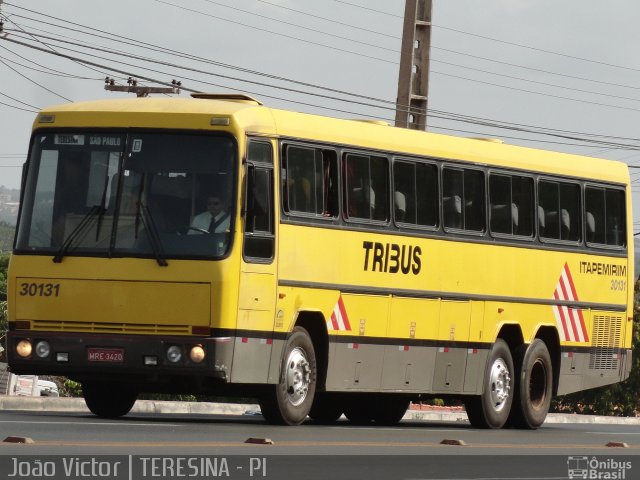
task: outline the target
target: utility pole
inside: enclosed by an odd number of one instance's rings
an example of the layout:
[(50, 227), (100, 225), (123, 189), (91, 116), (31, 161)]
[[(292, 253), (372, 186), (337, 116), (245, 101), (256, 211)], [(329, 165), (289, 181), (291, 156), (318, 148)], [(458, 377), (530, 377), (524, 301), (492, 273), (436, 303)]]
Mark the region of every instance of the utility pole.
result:
[[(3, 26), (4, 26), (1, 16), (0, 19), (0, 34), (4, 33), (3, 32)], [(0, 0), (0, 16), (2, 13), (3, 0)]]
[(433, 0), (406, 0), (398, 88), (395, 123), (397, 127), (426, 130), (431, 34), (432, 4)]

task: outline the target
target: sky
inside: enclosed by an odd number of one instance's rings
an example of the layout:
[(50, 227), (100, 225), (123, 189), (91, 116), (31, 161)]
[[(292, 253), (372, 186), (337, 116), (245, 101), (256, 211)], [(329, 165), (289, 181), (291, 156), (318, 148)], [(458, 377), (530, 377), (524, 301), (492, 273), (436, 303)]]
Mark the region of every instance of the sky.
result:
[[(405, 0), (151, 0), (92, 2), (80, 0), (4, 0), (1, 10), (7, 40), (0, 39), (0, 185), (18, 189), (32, 123), (39, 108), (66, 102), (132, 95), (104, 91), (105, 75), (124, 85), (129, 75), (167, 82), (178, 79), (186, 89), (210, 92), (242, 91), (255, 96), (269, 106), (344, 118), (375, 118), (393, 121)], [(610, 0), (605, 3), (588, 0), (433, 0), (428, 131), (471, 137), (484, 136), (500, 138), (507, 143), (613, 159), (640, 167), (640, 59), (634, 53), (640, 42), (640, 3), (636, 0)], [(640, 231), (640, 169), (632, 169), (636, 227)], [(74, 61), (7, 41), (11, 39), (76, 57)], [(102, 50), (118, 51), (137, 58), (129, 58)], [(90, 61), (100, 66), (85, 66), (81, 61)], [(542, 128), (554, 135), (539, 135)], [(140, 48), (141, 41), (154, 49)], [(144, 61), (141, 56), (161, 63)]]

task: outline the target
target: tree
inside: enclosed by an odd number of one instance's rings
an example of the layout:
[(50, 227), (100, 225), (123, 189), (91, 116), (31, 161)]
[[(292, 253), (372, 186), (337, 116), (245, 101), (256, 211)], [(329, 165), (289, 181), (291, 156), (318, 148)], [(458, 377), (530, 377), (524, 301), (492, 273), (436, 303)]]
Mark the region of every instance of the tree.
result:
[[(6, 334), (8, 329), (7, 306), (6, 296), (7, 286), (7, 270), (9, 258), (8, 254), (4, 255), (0, 255), (0, 344), (6, 349)], [(6, 351), (0, 352), (0, 361), (6, 361)]]
[(9, 259), (9, 254), (0, 254), (0, 302), (6, 302), (7, 298), (7, 271)]

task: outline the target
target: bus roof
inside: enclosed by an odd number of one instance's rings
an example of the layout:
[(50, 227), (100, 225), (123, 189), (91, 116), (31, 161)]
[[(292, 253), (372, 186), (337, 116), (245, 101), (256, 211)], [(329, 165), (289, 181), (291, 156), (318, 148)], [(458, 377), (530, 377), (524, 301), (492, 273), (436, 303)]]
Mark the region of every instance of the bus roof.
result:
[(212, 117), (229, 116), (231, 125), (246, 132), (361, 147), (374, 150), (400, 152), (410, 155), (466, 161), (484, 165), (551, 173), (576, 177), (599, 179), (629, 184), (628, 166), (621, 162), (510, 145), (484, 139), (458, 137), (393, 127), (376, 122), (369, 122), (341, 119), (269, 108), (252, 99), (237, 97), (233, 98), (127, 98), (68, 103), (43, 109), (40, 115), (56, 115), (55, 124), (44, 125), (37, 120), (33, 127), (105, 127), (114, 126), (213, 130), (210, 123)]

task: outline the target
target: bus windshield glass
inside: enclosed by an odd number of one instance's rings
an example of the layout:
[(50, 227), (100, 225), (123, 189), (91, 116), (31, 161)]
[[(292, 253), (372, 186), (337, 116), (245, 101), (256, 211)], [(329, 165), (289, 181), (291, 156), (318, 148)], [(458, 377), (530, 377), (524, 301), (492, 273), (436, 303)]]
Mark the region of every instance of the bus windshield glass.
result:
[(66, 255), (116, 256), (133, 256), (163, 258), (215, 258), (225, 255), (228, 249), (233, 225), (233, 192), (236, 151), (235, 143), (231, 137), (196, 134), (93, 132), (68, 132), (36, 133), (32, 143), (16, 247), (17, 251), (50, 254), (59, 262)]

